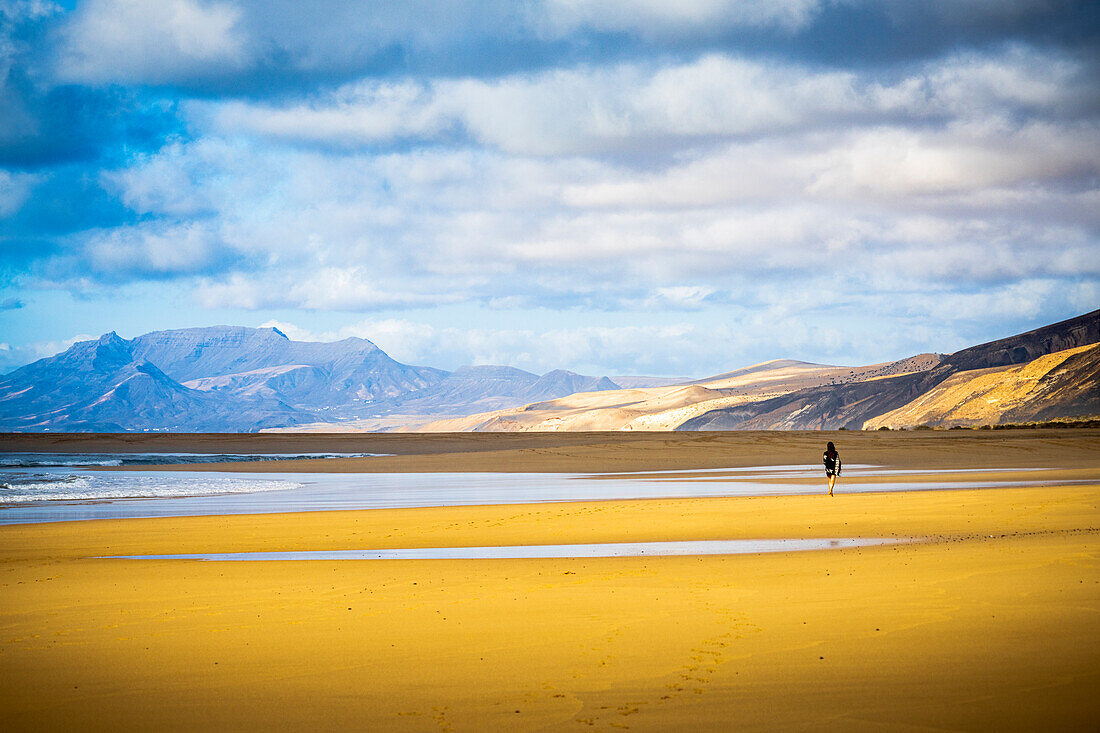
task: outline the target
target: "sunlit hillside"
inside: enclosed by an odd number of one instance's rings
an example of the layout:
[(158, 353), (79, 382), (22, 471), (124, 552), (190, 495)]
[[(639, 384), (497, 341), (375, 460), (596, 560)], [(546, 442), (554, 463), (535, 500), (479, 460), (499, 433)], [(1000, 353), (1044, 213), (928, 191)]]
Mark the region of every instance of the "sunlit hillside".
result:
[(1054, 395), (1062, 393), (1057, 402), (1076, 409), (1062, 410), (1071, 414), (1088, 414), (1091, 408), (1100, 413), (1100, 343), (1061, 351), (1038, 358), (1024, 365), (960, 372), (907, 405), (866, 422), (864, 429), (891, 428), (911, 428), (919, 425), (942, 426), (971, 426), (1024, 421), (1041, 417), (1063, 417), (1049, 410)]

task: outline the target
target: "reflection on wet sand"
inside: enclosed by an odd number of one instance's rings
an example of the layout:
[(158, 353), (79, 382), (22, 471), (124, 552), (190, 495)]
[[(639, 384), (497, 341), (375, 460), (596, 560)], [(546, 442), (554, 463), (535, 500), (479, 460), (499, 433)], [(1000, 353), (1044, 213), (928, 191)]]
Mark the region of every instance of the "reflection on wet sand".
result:
[(898, 543), (905, 540), (880, 538), (801, 538), (797, 539), (766, 539), (714, 540), (502, 546), (405, 548), (385, 549), (207, 553), (185, 554), (109, 556), (113, 559), (231, 561), (367, 560), (405, 559), (522, 559), (618, 557), (749, 554), (836, 549)]
[[(743, 497), (817, 494), (823, 492), (824, 481), (816, 467), (772, 466), (749, 468), (614, 474), (464, 473), (286, 473), (119, 471), (78, 472), (79, 480), (99, 486), (99, 498), (93, 501), (39, 501), (6, 506), (0, 509), (0, 525), (77, 520), (428, 507), (666, 498)], [(1100, 470), (992, 469), (976, 471), (943, 471), (888, 469), (871, 466), (850, 466), (837, 485), (837, 495), (852, 493), (1068, 486), (1096, 481)], [(180, 487), (189, 485), (215, 489), (221, 482), (233, 482), (233, 487), (256, 485), (257, 491), (211, 491), (196, 497)], [(146, 495), (125, 493), (138, 484), (156, 485), (149, 495), (163, 498), (111, 498)]]

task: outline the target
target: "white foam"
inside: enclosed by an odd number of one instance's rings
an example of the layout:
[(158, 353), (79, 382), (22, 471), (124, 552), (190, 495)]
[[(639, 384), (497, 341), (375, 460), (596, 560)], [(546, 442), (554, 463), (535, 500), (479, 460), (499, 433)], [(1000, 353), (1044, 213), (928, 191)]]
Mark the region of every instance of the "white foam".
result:
[(97, 501), (124, 499), (145, 499), (207, 496), (275, 491), (299, 488), (302, 484), (294, 481), (265, 479), (252, 477), (154, 476), (138, 476), (102, 474), (67, 475), (63, 474), (10, 474), (0, 477), (0, 505), (12, 505), (44, 502)]
[(64, 454), (59, 457), (55, 457), (48, 454), (38, 454), (32, 456), (28, 454), (13, 454), (11, 455), (0, 455), (0, 468), (49, 467), (75, 467), (98, 466), (114, 467), (123, 465), (123, 460), (119, 458), (112, 458), (70, 457)]

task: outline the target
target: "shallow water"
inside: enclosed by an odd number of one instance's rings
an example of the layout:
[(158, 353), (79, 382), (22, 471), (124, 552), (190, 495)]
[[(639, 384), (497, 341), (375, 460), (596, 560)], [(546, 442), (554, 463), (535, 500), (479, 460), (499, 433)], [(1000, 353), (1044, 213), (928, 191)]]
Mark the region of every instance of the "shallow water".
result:
[[(36, 470), (0, 472), (0, 508), (7, 506), (26, 506), (44, 503), (69, 505), (74, 502), (99, 502), (130, 499), (152, 499), (178, 497), (197, 497), (205, 495), (252, 494), (258, 492), (294, 489), (303, 484), (288, 478), (276, 479), (254, 474), (219, 474), (207, 479), (200, 473), (188, 473), (176, 478), (165, 478), (162, 472), (104, 473), (61, 471), (45, 468)], [(0, 523), (5, 515), (0, 512)]]
[(141, 465), (190, 464), (331, 458), (350, 458), (383, 456), (388, 454), (362, 453), (221, 453), (217, 454), (203, 453), (161, 453), (151, 452), (129, 453), (63, 453), (41, 452), (0, 452), (0, 468), (63, 467), (107, 467)]
[(714, 540), (581, 544), (380, 549), (179, 554), (161, 555), (105, 556), (110, 559), (231, 561), (385, 560), (390, 559), (504, 559), (567, 558), (747, 554), (837, 549), (900, 543), (907, 540), (880, 538), (818, 538), (814, 539), (782, 539)]
[[(720, 478), (725, 476), (737, 480), (744, 474), (769, 478), (822, 478), (824, 469), (820, 466), (808, 467), (804, 465), (777, 465), (773, 466), (723, 468), (678, 469), (672, 470), (628, 472), (600, 475), (605, 476), (634, 476), (676, 480), (697, 475), (713, 475)], [(963, 474), (985, 474), (1001, 472), (1030, 472), (1047, 470), (1042, 468), (1011, 468), (1001, 469), (979, 468), (912, 469), (889, 468), (867, 464), (844, 464), (841, 478), (854, 476), (897, 476)]]
[[(785, 467), (736, 469), (728, 482), (709, 476), (694, 481), (682, 476), (670, 482), (671, 472), (659, 476), (641, 475), (612, 479), (598, 475), (478, 473), (344, 474), (111, 471), (81, 472), (41, 469), (38, 479), (42, 484), (58, 483), (64, 475), (83, 484), (78, 495), (64, 485), (49, 486), (33, 498), (33, 487), (12, 488), (8, 496), (25, 496), (17, 501), (0, 502), (0, 524), (127, 518), (499, 504), (661, 498), (777, 496), (824, 493), (824, 481), (819, 485), (779, 483), (773, 479), (819, 476), (819, 467)], [(978, 472), (971, 479), (939, 482), (906, 482), (895, 478), (930, 471), (890, 471), (879, 483), (837, 484), (837, 494), (891, 491), (1024, 487), (1053, 484), (1067, 485), (1081, 482), (1029, 480), (1009, 481), (983, 480)], [(870, 475), (880, 468), (849, 466), (848, 476)], [(33, 471), (27, 469), (18, 475), (34, 480)]]

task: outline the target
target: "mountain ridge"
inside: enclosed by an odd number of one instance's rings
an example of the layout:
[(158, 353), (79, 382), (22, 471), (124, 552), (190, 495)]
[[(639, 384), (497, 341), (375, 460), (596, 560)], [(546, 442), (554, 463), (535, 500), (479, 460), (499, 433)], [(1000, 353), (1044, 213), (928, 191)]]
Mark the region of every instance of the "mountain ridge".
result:
[(168, 431), (245, 432), (264, 429), (354, 429), (359, 425), (382, 429), (415, 425), (417, 430), (762, 430), (903, 427), (928, 424), (1026, 421), (1100, 413), (1100, 348), (1085, 348), (1100, 342), (1099, 310), (947, 355), (928, 353), (868, 366), (842, 367), (785, 359), (769, 361), (696, 380), (623, 377), (626, 387), (606, 377), (590, 377), (558, 368), (540, 375), (505, 365), (468, 365), (452, 372), (397, 362), (367, 339), (351, 338), (335, 342), (295, 342), (276, 329), (221, 326), (151, 332), (126, 341), (113, 331), (0, 376), (0, 431)]
[(561, 396), (579, 388), (618, 388), (608, 380), (557, 370), (541, 376), (506, 366), (470, 366), (452, 372), (397, 362), (368, 340), (354, 337), (334, 342), (296, 342), (277, 329), (228, 326), (155, 331), (127, 340), (112, 331), (0, 376), (0, 430), (171, 431), (241, 432), (347, 420), (408, 407), (425, 414), (444, 407), (456, 414), (507, 407), (533, 399)]
[(677, 429), (686, 430), (731, 429), (859, 429), (870, 419), (902, 407), (957, 373), (985, 367), (1021, 364), (1047, 354), (1100, 341), (1100, 309), (1067, 320), (961, 350), (949, 355), (929, 370), (907, 373), (870, 382), (857, 382), (832, 388), (812, 388), (737, 410), (717, 410), (697, 417)]
[[(860, 367), (840, 367), (787, 360), (775, 360), (693, 381), (687, 385), (628, 389), (597, 394), (577, 394), (547, 402), (430, 423), (417, 428), (424, 432), (458, 430), (488, 431), (601, 430), (772, 430), (861, 429), (868, 420), (901, 408), (952, 376), (982, 365), (1026, 362), (1047, 354), (1100, 341), (1100, 310), (949, 354), (923, 353), (894, 361)], [(1089, 413), (1089, 395), (1095, 392), (1084, 356), (1074, 356), (1058, 367), (1067, 375), (1055, 382), (1053, 376), (1043, 398), (1013, 412), (1017, 419), (1046, 415), (1062, 417)], [(693, 396), (684, 390), (693, 385), (708, 389)]]
[(187, 388), (170, 377), (154, 364), (134, 355), (131, 343), (110, 332), (97, 339), (78, 343), (61, 354), (38, 361), (0, 377), (0, 427), (10, 430), (32, 431), (64, 428), (76, 431), (110, 432), (136, 430), (215, 430), (227, 426), (234, 432), (255, 429), (258, 424), (269, 421), (290, 425), (306, 421), (308, 415), (279, 402), (264, 404), (243, 398), (225, 399)]

